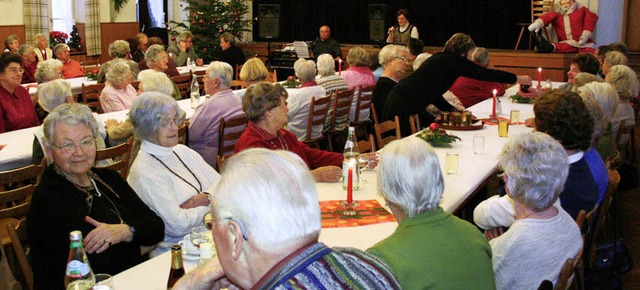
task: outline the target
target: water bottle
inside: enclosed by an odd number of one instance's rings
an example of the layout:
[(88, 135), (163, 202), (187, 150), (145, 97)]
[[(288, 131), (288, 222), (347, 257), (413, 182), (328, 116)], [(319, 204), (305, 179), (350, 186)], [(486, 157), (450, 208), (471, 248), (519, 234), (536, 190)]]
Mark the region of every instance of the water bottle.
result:
[(359, 150), (358, 150), (355, 132), (355, 127), (348, 127), (348, 136), (344, 148), (344, 158), (342, 168), (342, 174), (343, 178), (342, 183), (343, 189), (347, 190), (348, 184), (348, 180), (349, 170), (353, 171), (352, 172), (352, 190), (359, 190), (360, 172), (358, 169), (358, 164)]
[(84, 249), (83, 244), (82, 232), (77, 230), (70, 232), (70, 249), (65, 274), (64, 283), (67, 290), (78, 290), (91, 289), (95, 283), (95, 277)]
[(189, 58), (188, 56), (185, 64), (185, 66), (188, 68), (190, 68), (191, 60), (190, 56)]
[(192, 77), (191, 87), (190, 89), (191, 93), (190, 94), (190, 98), (191, 108), (194, 109), (198, 107), (200, 99), (199, 85), (198, 83), (196, 74), (193, 74)]

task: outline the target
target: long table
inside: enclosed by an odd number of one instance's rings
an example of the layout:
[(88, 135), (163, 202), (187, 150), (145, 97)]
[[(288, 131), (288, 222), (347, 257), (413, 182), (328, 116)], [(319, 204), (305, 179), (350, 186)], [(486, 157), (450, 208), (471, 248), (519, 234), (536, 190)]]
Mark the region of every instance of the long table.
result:
[[(498, 136), (497, 126), (485, 125), (481, 130), (471, 131), (452, 131), (448, 132), (459, 136), (462, 140), (453, 144), (452, 148), (434, 148), (439, 159), (441, 168), (444, 169), (445, 153), (450, 152), (455, 152), (459, 154), (459, 170), (457, 175), (447, 175), (443, 173), (445, 185), (445, 189), (441, 202), (441, 206), (445, 211), (453, 213), (458, 210), (483, 182), (495, 172), (502, 147), (511, 139), (522, 133), (533, 130), (522, 125), (512, 125), (509, 129), (509, 137), (502, 138)], [(171, 257), (169, 251), (115, 276), (114, 280), (118, 289), (164, 289), (168, 278)], [(319, 240), (329, 246), (345, 246), (366, 249), (393, 233), (398, 224), (395, 223), (381, 223), (364, 226), (322, 229)], [(368, 181), (360, 185), (360, 189), (354, 192), (353, 199), (360, 200), (376, 199), (383, 205), (385, 204), (377, 192), (377, 180), (375, 171), (364, 171), (362, 177)], [(502, 103), (502, 112), (499, 116), (508, 118), (511, 110), (520, 110), (520, 120), (533, 117), (532, 104), (516, 104), (506, 99), (518, 90), (512, 86), (501, 99)], [(346, 194), (339, 183), (316, 183), (319, 200), (342, 200), (346, 198)], [(492, 100), (486, 100), (469, 108), (476, 117), (487, 118), (492, 110)], [(483, 154), (474, 154), (472, 150), (472, 141), (475, 134), (481, 134), (485, 136), (485, 149)], [(189, 271), (195, 268), (195, 261), (184, 261), (185, 270)], [(554, 83), (554, 87), (558, 87), (561, 83)]]

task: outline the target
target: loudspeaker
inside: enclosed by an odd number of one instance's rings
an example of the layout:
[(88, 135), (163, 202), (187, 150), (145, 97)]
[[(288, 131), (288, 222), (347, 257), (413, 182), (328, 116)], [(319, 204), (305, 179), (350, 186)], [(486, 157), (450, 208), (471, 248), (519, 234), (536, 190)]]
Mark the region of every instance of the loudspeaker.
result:
[(280, 6), (279, 4), (258, 4), (258, 38), (268, 39), (279, 38), (279, 28)]
[(386, 8), (384, 4), (370, 4), (368, 8), (370, 40), (374, 40), (383, 41), (386, 39), (385, 20), (385, 8)]

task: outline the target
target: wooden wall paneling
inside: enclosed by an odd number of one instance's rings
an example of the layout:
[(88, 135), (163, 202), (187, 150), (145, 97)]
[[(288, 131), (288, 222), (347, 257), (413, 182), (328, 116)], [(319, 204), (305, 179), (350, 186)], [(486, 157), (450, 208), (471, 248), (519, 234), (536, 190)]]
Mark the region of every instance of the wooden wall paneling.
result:
[(628, 0), (626, 7), (625, 21), (622, 22), (627, 24), (625, 28), (623, 26), (624, 40), (631, 51), (640, 51), (640, 17), (638, 17), (638, 11), (640, 11), (640, 0)]
[(21, 46), (23, 43), (24, 45), (26, 40), (25, 27), (24, 25), (9, 25), (5, 26), (0, 26), (0, 32), (1, 46), (3, 51), (5, 48), (4, 42), (6, 38), (10, 35), (14, 34), (18, 35), (20, 42)]
[(113, 41), (118, 40), (125, 40), (128, 38), (135, 38), (135, 37), (139, 31), (139, 22), (124, 22), (122, 23), (101, 23), (101, 35), (102, 53), (100, 57), (100, 62), (103, 63), (111, 59), (108, 53), (108, 47)]

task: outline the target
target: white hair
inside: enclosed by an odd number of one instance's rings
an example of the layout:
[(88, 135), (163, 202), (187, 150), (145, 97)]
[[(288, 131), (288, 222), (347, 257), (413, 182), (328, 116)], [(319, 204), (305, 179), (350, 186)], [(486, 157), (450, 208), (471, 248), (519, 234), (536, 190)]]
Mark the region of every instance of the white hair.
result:
[(37, 90), (38, 94), (38, 102), (45, 111), (50, 112), (60, 105), (66, 103), (69, 97), (73, 96), (72, 95), (71, 85), (67, 81), (63, 79), (59, 79), (47, 82), (46, 82), (39, 85)]
[(579, 91), (581, 96), (585, 99), (594, 99), (598, 104), (602, 110), (604, 118), (606, 122), (611, 122), (611, 118), (612, 119), (619, 102), (618, 94), (614, 86), (608, 83), (595, 82), (591, 82), (580, 87)]
[(127, 80), (127, 77), (132, 76), (132, 74), (129, 65), (122, 59), (115, 59), (109, 67), (108, 71), (106, 73), (106, 80), (111, 84), (121, 84)]
[(63, 65), (61, 61), (57, 59), (48, 59), (38, 63), (36, 71), (34, 77), (37, 83), (43, 83), (55, 79), (62, 77), (56, 74), (56, 70), (61, 70)]
[(173, 83), (169, 77), (165, 73), (161, 72), (151, 69), (147, 69), (140, 72), (138, 76), (138, 79), (140, 82), (139, 88), (144, 92), (159, 92), (168, 95), (172, 95), (174, 90)]
[(392, 44), (388, 44), (390, 45), (387, 45), (381, 49), (378, 55), (378, 61), (383, 68), (386, 68), (387, 64), (394, 60), (394, 58), (400, 56), (404, 53), (405, 56), (409, 54), (409, 49), (405, 46)]
[(229, 88), (233, 77), (233, 69), (229, 63), (218, 61), (214, 61), (209, 64), (206, 70), (206, 74), (212, 79), (218, 79), (222, 88), (227, 89)]
[(219, 180), (213, 188), (211, 210), (217, 221), (231, 219), (245, 225), (247, 238), (258, 248), (267, 251), (273, 251), (282, 250), (306, 240), (309, 241), (316, 240), (321, 229), (320, 212), (315, 182), (306, 165), (297, 154), (286, 151), (277, 151), (257, 148), (243, 151), (229, 159)]
[(316, 71), (315, 62), (311, 60), (307, 60), (303, 58), (299, 58), (294, 64), (294, 68), (295, 74), (300, 80), (302, 82), (306, 82), (314, 80), (316, 73)]
[(318, 73), (322, 76), (330, 75), (335, 74), (335, 63), (334, 59), (331, 54), (330, 54), (324, 53), (326, 54), (321, 54), (317, 59), (317, 65)]
[(638, 96), (639, 88), (639, 83), (637, 75), (631, 68), (625, 65), (616, 65), (611, 67), (608, 73), (605, 77), (605, 81), (612, 84), (616, 89), (618, 93), (620, 100), (628, 100), (632, 98), (636, 98)]
[(413, 67), (414, 71), (418, 69), (428, 58), (432, 56), (430, 53), (425, 52), (420, 54), (416, 57), (416, 58), (413, 64)]
[(444, 188), (444, 183), (438, 159), (432, 147), (426, 142), (414, 137), (410, 137), (394, 141), (386, 145), (380, 154), (380, 160), (378, 168), (378, 188), (381, 195), (388, 201), (400, 207), (409, 218), (424, 212), (434, 210), (438, 208)]

